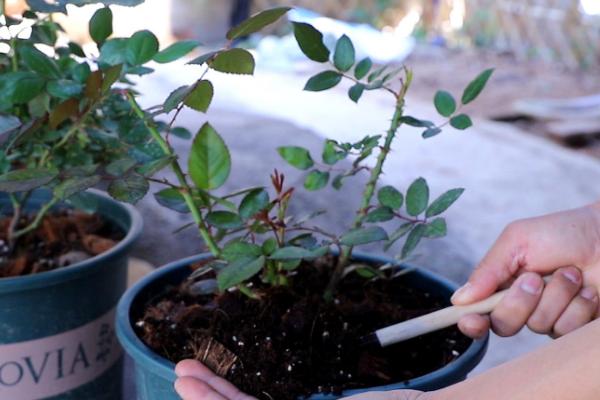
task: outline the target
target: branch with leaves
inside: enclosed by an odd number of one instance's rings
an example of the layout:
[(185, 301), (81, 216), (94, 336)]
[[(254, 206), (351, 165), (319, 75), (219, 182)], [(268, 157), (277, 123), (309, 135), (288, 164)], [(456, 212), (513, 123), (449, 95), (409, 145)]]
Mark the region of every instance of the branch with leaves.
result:
[[(191, 215), (193, 225), (214, 257), (190, 276), (189, 289), (194, 295), (237, 290), (255, 299), (262, 297), (257, 283), (271, 286), (286, 285), (296, 269), (337, 249), (339, 256), (324, 297), (331, 300), (341, 279), (351, 270), (369, 279), (387, 276), (374, 268), (351, 266), (354, 247), (380, 242), (387, 249), (406, 236), (400, 257), (409, 257), (422, 239), (445, 236), (447, 228), (442, 214), (463, 194), (463, 189), (451, 189), (430, 203), (429, 186), (423, 177), (415, 180), (404, 192), (389, 185), (379, 188), (381, 176), (401, 125), (424, 128), (423, 138), (435, 137), (446, 124), (464, 130), (473, 123), (461, 109), (479, 95), (493, 72), (485, 71), (465, 89), (459, 106), (450, 93), (439, 91), (433, 104), (446, 121), (439, 125), (404, 114), (405, 101), (413, 76), (407, 67), (376, 66), (368, 57), (358, 61), (352, 40), (344, 34), (331, 52), (324, 44), (322, 33), (309, 24), (293, 22), (294, 36), (304, 55), (327, 68), (309, 79), (304, 90), (317, 92), (334, 88), (344, 80), (352, 82), (347, 96), (356, 103), (369, 91), (381, 90), (391, 95), (393, 116), (388, 130), (383, 135), (367, 136), (352, 144), (326, 139), (319, 162), (305, 148), (287, 145), (276, 150), (289, 165), (306, 172), (303, 189), (314, 192), (330, 186), (339, 190), (348, 179), (365, 171), (369, 175), (352, 225), (340, 233), (327, 232), (311, 221), (323, 211), (309, 212), (306, 218), (289, 215), (289, 205), (297, 188), (287, 186), (284, 175), (276, 171), (270, 177), (271, 188), (257, 186), (221, 195), (219, 191), (229, 178), (233, 161), (229, 149), (215, 127), (207, 122), (196, 132), (190, 145), (187, 165), (183, 165), (170, 143), (171, 136), (191, 140), (191, 132), (174, 124), (184, 108), (203, 113), (210, 109), (215, 90), (209, 72), (252, 75), (256, 65), (252, 52), (235, 46), (239, 39), (257, 32), (283, 17), (290, 8), (282, 7), (260, 12), (229, 31), (223, 48), (200, 55), (187, 63), (202, 68), (197, 81), (173, 90), (161, 104), (143, 111), (128, 75), (146, 75), (153, 71), (144, 64), (151, 60), (162, 64), (182, 58), (198, 45), (193, 41), (178, 42), (160, 51), (158, 42), (150, 31), (140, 31), (127, 38), (112, 38), (112, 14), (109, 8), (98, 9), (90, 21), (90, 33), (100, 51), (92, 72), (82, 48), (71, 42), (67, 48), (56, 47), (57, 25), (30, 12), (24, 18), (34, 19), (34, 31), (41, 41), (47, 40), (49, 27), (55, 52), (53, 58), (36, 50), (29, 42), (15, 38), (12, 57), (0, 55), (0, 85), (7, 94), (0, 107), (0, 143), (7, 149), (0, 161), (0, 190), (11, 193), (17, 220), (31, 191), (46, 186), (53, 196), (26, 228), (11, 223), (13, 237), (33, 230), (54, 204), (65, 201), (81, 205), (86, 189), (103, 180), (109, 181), (108, 193), (118, 200), (135, 203), (147, 193), (152, 182), (165, 186), (153, 195), (158, 203), (172, 211)], [(400, 224), (390, 235), (379, 223), (396, 221)], [(167, 168), (177, 177), (174, 183), (159, 174)]]

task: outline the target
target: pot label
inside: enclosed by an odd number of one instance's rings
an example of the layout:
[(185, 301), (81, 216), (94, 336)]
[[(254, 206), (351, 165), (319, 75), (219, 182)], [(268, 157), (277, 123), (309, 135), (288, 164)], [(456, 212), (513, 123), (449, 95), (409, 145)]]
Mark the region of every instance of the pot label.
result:
[(0, 345), (0, 399), (21, 400), (35, 400), (53, 396), (70, 391), (92, 381), (100, 376), (117, 362), (123, 352), (115, 336), (114, 327), (115, 310), (114, 309), (98, 319), (76, 329), (53, 336), (24, 342)]

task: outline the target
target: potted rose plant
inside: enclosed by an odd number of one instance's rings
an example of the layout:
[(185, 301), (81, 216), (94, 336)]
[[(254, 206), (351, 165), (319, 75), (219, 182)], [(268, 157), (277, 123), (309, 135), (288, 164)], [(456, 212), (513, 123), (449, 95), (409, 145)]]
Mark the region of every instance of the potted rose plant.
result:
[[(144, 64), (151, 59), (168, 62), (192, 50), (196, 43), (182, 42), (159, 52), (157, 39), (148, 31), (139, 32), (126, 39), (109, 39), (112, 33), (112, 13), (109, 7), (100, 8), (89, 22), (90, 34), (100, 51), (98, 57), (66, 39), (50, 13), (65, 12), (66, 1), (50, 3), (32, 0), (22, 16), (1, 15), (2, 49), (0, 60), (0, 207), (0, 398), (13, 400), (39, 398), (115, 399), (120, 397), (122, 352), (114, 335), (115, 306), (126, 287), (127, 254), (141, 230), (141, 219), (132, 207), (123, 205), (98, 191), (86, 191), (96, 185), (108, 185), (108, 191), (116, 200), (134, 202), (145, 194), (148, 186), (147, 179), (166, 160), (153, 144), (150, 135), (131, 110), (122, 88), (132, 89), (128, 77), (152, 72)], [(113, 0), (104, 2), (131, 5), (137, 2)], [(78, 6), (89, 2), (77, 1)]]
[[(255, 64), (251, 52), (234, 46), (236, 39), (257, 31), (285, 15), (287, 7), (260, 12), (228, 32), (226, 47), (190, 61), (205, 68), (198, 81), (171, 92), (161, 110), (142, 110), (131, 93), (129, 102), (166, 154), (171, 155), (170, 167), (177, 180), (153, 179), (166, 187), (154, 195), (159, 203), (177, 212), (190, 214), (210, 253), (178, 261), (156, 271), (127, 292), (118, 307), (117, 334), (136, 364), (138, 399), (175, 399), (173, 363), (186, 358), (196, 358), (249, 393), (262, 399), (333, 398), (369, 388), (383, 390), (402, 388), (434, 389), (461, 380), (482, 358), (487, 340), (471, 341), (453, 328), (383, 349), (361, 347), (359, 338), (385, 325), (397, 322), (448, 304), (453, 286), (439, 277), (401, 264), (423, 239), (445, 236), (447, 227), (442, 214), (461, 196), (463, 189), (450, 189), (432, 201), (426, 180), (418, 177), (406, 190), (378, 184), (398, 128), (403, 124), (421, 128), (425, 139), (439, 134), (446, 123), (461, 131), (473, 123), (460, 109), (478, 96), (493, 72), (488, 69), (469, 84), (462, 95), (460, 106), (451, 94), (440, 90), (435, 96), (435, 107), (447, 121), (440, 125), (404, 114), (405, 100), (413, 75), (408, 68), (375, 67), (369, 59), (357, 60), (351, 39), (342, 35), (332, 52), (324, 45), (322, 34), (309, 24), (293, 23), (294, 34), (304, 55), (327, 68), (307, 81), (305, 91), (329, 90), (345, 79), (354, 82), (347, 95), (357, 103), (365, 92), (382, 89), (390, 94), (393, 113), (388, 131), (381, 136), (367, 136), (354, 144), (326, 140), (320, 158), (301, 147), (281, 147), (277, 151), (290, 166), (307, 172), (303, 189), (315, 192), (330, 184), (338, 189), (353, 176), (363, 172), (369, 176), (351, 225), (343, 232), (329, 232), (310, 222), (319, 212), (303, 217), (289, 215), (289, 205), (298, 189), (287, 185), (284, 175), (275, 169), (268, 187), (249, 188), (223, 195), (217, 191), (228, 179), (232, 161), (226, 144), (210, 122), (203, 125), (192, 141), (186, 171), (169, 144), (169, 136), (161, 134), (154, 115), (172, 112), (170, 127), (184, 106), (204, 112), (210, 107), (214, 89), (206, 74), (211, 70), (239, 74), (253, 74)], [(356, 246), (380, 242), (386, 249), (403, 238), (402, 254), (391, 260), (355, 253)], [(379, 224), (394, 221), (396, 229), (389, 233)]]

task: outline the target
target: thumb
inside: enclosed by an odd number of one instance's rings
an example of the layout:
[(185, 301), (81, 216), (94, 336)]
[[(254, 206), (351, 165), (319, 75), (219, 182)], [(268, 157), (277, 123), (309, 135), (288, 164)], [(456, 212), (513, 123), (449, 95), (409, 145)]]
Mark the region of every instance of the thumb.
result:
[(451, 300), (454, 305), (463, 305), (472, 303), (487, 298), (497, 291), (499, 287), (508, 282), (512, 279), (520, 268), (525, 265), (527, 244), (527, 236), (523, 229), (513, 228), (518, 224), (510, 224), (500, 236), (472, 274), (467, 283), (456, 291)]

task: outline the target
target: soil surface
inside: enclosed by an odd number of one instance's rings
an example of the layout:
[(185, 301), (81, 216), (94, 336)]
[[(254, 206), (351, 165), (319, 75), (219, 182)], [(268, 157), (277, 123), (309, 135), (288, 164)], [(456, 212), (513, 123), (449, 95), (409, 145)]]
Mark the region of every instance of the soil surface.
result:
[(253, 300), (236, 291), (217, 296), (191, 296), (186, 292), (187, 284), (169, 288), (149, 304), (141, 315), (133, 315), (138, 333), (145, 343), (156, 352), (174, 362), (189, 358), (198, 359), (245, 391), (261, 399), (293, 400), (316, 393), (339, 393), (344, 389), (365, 388), (406, 381), (433, 371), (451, 362), (467, 349), (472, 342), (453, 327), (383, 349), (372, 346), (361, 346), (361, 338), (379, 328), (427, 313), (448, 305), (448, 301), (407, 286), (404, 278), (368, 280), (352, 273), (345, 278), (333, 303), (325, 303), (322, 298), (334, 259), (327, 257), (310, 264), (303, 264), (290, 279), (288, 287), (267, 288), (257, 279), (253, 283), (262, 300)]
[[(64, 267), (80, 262), (109, 250), (117, 244), (124, 236), (123, 232), (119, 230), (112, 224), (97, 215), (70, 210), (61, 210), (45, 217), (39, 228), (19, 238), (11, 251), (7, 235), (7, 231), (12, 219), (8, 217), (0, 218), (0, 278), (19, 276), (38, 273)], [(21, 228), (28, 225), (35, 215), (29, 215), (22, 218), (19, 224)]]

